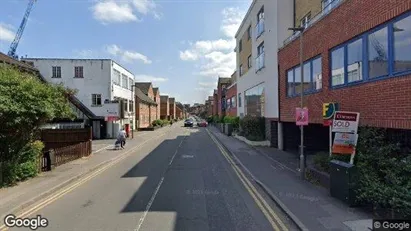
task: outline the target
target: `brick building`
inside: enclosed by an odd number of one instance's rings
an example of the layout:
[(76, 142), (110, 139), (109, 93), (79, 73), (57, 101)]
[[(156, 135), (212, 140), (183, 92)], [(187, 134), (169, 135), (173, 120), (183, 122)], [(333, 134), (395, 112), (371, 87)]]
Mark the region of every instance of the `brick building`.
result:
[(237, 83), (236, 78), (237, 80), (237, 76), (236, 72), (234, 72), (231, 77), (231, 82), (230, 80), (231, 85), (227, 86), (226, 99), (227, 104), (226, 102), (227, 107), (226, 111), (226, 115), (233, 116), (237, 116)]
[[(143, 100), (143, 98), (139, 96), (137, 97), (144, 103), (142, 104), (143, 108), (139, 110), (144, 110), (148, 109), (148, 120), (146, 115), (145, 120), (141, 120), (140, 127), (141, 128), (147, 124), (147, 122), (149, 126), (153, 121), (157, 119), (157, 111), (159, 110), (159, 106), (155, 100), (156, 95), (155, 97), (153, 86), (150, 82), (137, 82), (136, 84), (135, 82), (136, 88), (137, 89), (138, 87), (142, 93), (150, 99), (150, 102), (146, 99)], [(143, 116), (145, 115), (145, 111), (144, 113), (139, 113)], [(136, 91), (137, 95), (138, 91)], [(140, 117), (135, 117), (138, 118)]]
[(305, 144), (308, 150), (328, 149), (328, 128), (322, 125), (322, 104), (329, 102), (339, 103), (340, 110), (360, 112), (360, 126), (384, 127), (394, 132), (410, 133), (411, 125), (411, 105), (409, 101), (411, 94), (411, 1), (398, 0), (394, 1), (378, 0), (343, 0), (325, 1), (331, 4), (325, 4), (320, 0), (312, 0), (308, 1), (296, 0), (295, 13), (295, 25), (306, 27), (303, 33), (304, 87), (300, 84), (301, 79), (299, 65), (300, 53), (300, 43), (297, 34), (286, 40), (278, 55), (279, 61), (280, 95), (280, 120), (282, 124), (279, 128), (282, 139), (279, 143), (281, 149), (296, 149), (300, 142), (299, 129), (295, 124), (295, 108), (300, 106), (299, 92), (304, 89), (304, 105), (308, 107), (310, 125), (305, 128)]
[(170, 97), (169, 100), (169, 108), (170, 118), (172, 119), (176, 119), (176, 105), (175, 98)]
[(135, 90), (135, 97), (136, 107), (135, 114), (137, 122), (137, 127), (140, 129), (149, 127), (154, 119), (152, 111), (153, 108), (157, 108), (157, 103), (152, 99), (145, 94), (144, 93), (140, 88), (136, 87)]
[(160, 92), (158, 87), (154, 88), (153, 89), (153, 94), (154, 98), (153, 99), (157, 104), (158, 105), (159, 105), (157, 108), (155, 115), (155, 119), (160, 119), (160, 109), (161, 111), (160, 106), (161, 105), (160, 102)]
[(169, 97), (166, 95), (160, 95), (160, 118), (163, 120), (169, 120), (170, 118), (170, 112), (169, 107), (170, 109), (169, 101)]
[(183, 111), (184, 107), (183, 106), (180, 102), (177, 102), (176, 105), (176, 118), (179, 119), (179, 120), (184, 118), (183, 113), (184, 109)]
[(221, 116), (225, 115), (226, 106), (226, 88), (230, 85), (231, 79), (232, 78), (224, 78), (220, 77), (218, 78), (217, 89), (217, 113), (220, 117)]
[(213, 116), (218, 115), (218, 96), (217, 89), (214, 89), (213, 96)]

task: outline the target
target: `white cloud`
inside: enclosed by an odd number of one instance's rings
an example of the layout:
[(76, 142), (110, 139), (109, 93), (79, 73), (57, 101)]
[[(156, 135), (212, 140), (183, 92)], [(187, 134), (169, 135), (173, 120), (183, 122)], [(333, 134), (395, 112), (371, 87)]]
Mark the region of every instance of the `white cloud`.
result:
[(93, 13), (93, 17), (104, 24), (113, 23), (122, 23), (136, 21), (141, 21), (137, 16), (137, 14), (145, 15), (152, 14), (154, 18), (158, 20), (162, 18), (162, 14), (156, 10), (158, 7), (156, 3), (152, 0), (124, 0), (120, 1), (112, 0), (102, 0), (96, 2), (91, 9)]
[(204, 87), (212, 87), (216, 86), (216, 83), (214, 82), (199, 82), (199, 84), (198, 82), (199, 86)]
[(108, 23), (122, 23), (126, 22), (137, 21), (139, 20), (135, 14), (134, 15), (133, 8), (127, 3), (122, 3), (116, 2), (112, 0), (109, 0), (105, 1), (97, 2), (92, 8), (94, 18), (99, 21), (105, 24)]
[(224, 9), (222, 12), (223, 19), (220, 26), (220, 29), (226, 38), (221, 38), (214, 40), (201, 40), (191, 43), (189, 48), (183, 51), (180, 51), (180, 59), (184, 61), (195, 61), (194, 66), (199, 69), (197, 74), (204, 76), (214, 77), (221, 76), (230, 77), (236, 68), (236, 56), (234, 50), (236, 44), (234, 36), (244, 16), (245, 12), (239, 10), (239, 8), (234, 8), (230, 7)]
[(151, 64), (152, 62), (148, 57), (140, 53), (133, 51), (128, 50), (124, 50), (115, 44), (113, 44), (105, 47), (105, 51), (110, 54), (114, 56), (119, 57), (125, 62), (127, 62), (129, 63), (134, 61), (137, 60), (141, 61), (146, 64)]
[(14, 40), (15, 34), (12, 30), (12, 27), (8, 25), (1, 23), (0, 24), (0, 40), (8, 42), (12, 42)]
[[(135, 81), (138, 82), (151, 82), (156, 83), (169, 81), (168, 80), (167, 78), (151, 76), (149, 75), (135, 75)], [(161, 95), (167, 94), (165, 93), (161, 93)]]

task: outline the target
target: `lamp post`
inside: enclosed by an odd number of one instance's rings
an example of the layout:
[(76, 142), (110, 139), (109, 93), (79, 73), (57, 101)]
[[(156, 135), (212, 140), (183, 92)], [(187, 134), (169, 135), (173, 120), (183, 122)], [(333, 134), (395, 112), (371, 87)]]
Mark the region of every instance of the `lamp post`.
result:
[[(304, 92), (304, 83), (303, 62), (303, 33), (305, 28), (303, 27), (295, 27), (293, 28), (289, 28), (289, 30), (291, 30), (295, 32), (298, 31), (300, 32), (299, 36), (300, 42), (300, 58), (301, 84), (300, 89), (301, 89), (300, 93), (301, 95), (300, 102), (300, 106), (302, 110), (304, 106), (303, 98)], [(304, 144), (304, 126), (300, 124), (300, 141), (301, 139), (300, 146), (300, 175), (302, 179), (305, 179), (305, 165)]]

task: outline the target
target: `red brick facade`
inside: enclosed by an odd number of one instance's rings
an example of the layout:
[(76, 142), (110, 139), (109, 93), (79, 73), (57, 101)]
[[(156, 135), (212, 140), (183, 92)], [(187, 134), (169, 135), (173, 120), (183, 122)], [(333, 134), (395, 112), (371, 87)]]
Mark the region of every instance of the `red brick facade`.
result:
[[(227, 102), (232, 104), (230, 105), (232, 106), (228, 107), (227, 106), (226, 115), (233, 116), (237, 116), (237, 108), (238, 104), (237, 95), (237, 87), (235, 83), (234, 85), (231, 85), (228, 89), (227, 87), (226, 99), (229, 101)], [(235, 100), (232, 100), (233, 99)]]
[(218, 97), (217, 90), (214, 90), (213, 99), (213, 104), (212, 109), (213, 107), (213, 116), (216, 115), (218, 115)]
[(141, 102), (136, 96), (136, 105), (135, 103), (136, 109), (136, 119), (140, 120), (137, 122), (139, 128), (145, 128), (149, 127), (151, 123), (150, 120), (150, 105), (146, 104), (143, 102)]
[[(411, 0), (347, 0), (304, 32), (304, 61), (317, 56), (322, 56), (322, 91), (304, 96), (304, 105), (308, 107), (310, 112), (310, 123), (322, 123), (322, 104), (328, 102), (339, 102), (340, 110), (360, 112), (360, 125), (404, 129), (411, 129), (411, 106), (409, 102), (411, 98), (411, 75), (388, 78), (336, 89), (330, 89), (330, 49), (335, 47), (403, 13), (411, 10)], [(298, 38), (279, 51), (280, 97), (280, 121), (295, 122), (295, 108), (300, 106), (300, 97), (287, 98), (287, 70), (299, 64), (299, 40)]]
[(167, 119), (168, 120), (170, 115), (169, 104), (169, 97), (167, 96), (160, 96), (160, 118), (164, 120), (165, 119)]
[(160, 93), (159, 88), (153, 88), (154, 97), (154, 101), (158, 104), (157, 105), (156, 111), (154, 117), (156, 119), (160, 119), (160, 109), (161, 105), (160, 100)]
[(169, 98), (169, 106), (170, 118), (172, 119), (176, 119), (176, 105), (175, 98)]

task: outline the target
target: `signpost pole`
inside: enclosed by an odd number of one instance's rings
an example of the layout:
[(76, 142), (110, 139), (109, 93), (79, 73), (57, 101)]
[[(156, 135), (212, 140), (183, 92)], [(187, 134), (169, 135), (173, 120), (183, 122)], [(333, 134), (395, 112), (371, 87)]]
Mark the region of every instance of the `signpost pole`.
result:
[(332, 155), (332, 141), (333, 143), (332, 138), (332, 127), (330, 124), (329, 129), (329, 154), (331, 158)]
[[(301, 91), (301, 109), (303, 109), (304, 105), (303, 101), (304, 89), (304, 85), (303, 58), (303, 31), (300, 31), (300, 61), (301, 81), (301, 87), (300, 85)], [(300, 127), (301, 132), (300, 137), (301, 142), (300, 145), (300, 168), (301, 178), (304, 179), (305, 179), (305, 165), (304, 146), (304, 127), (302, 124)]]

